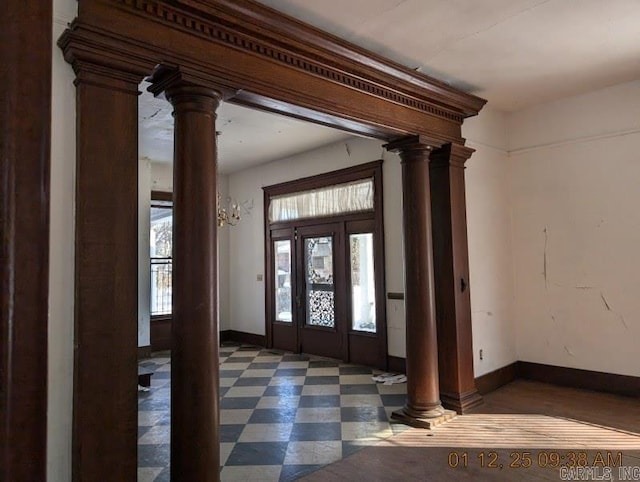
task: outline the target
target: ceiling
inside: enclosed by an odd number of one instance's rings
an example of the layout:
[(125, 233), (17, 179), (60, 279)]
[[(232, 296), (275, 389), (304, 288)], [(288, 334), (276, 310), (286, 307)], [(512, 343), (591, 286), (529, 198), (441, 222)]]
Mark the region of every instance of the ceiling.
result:
[(640, 78), (640, 0), (322, 0), (258, 0), (265, 4), (391, 59), (435, 77), (461, 89), (488, 99), (490, 106), (499, 110), (513, 111), (538, 103)]
[[(352, 137), (347, 133), (334, 129), (297, 120), (283, 116), (250, 109), (223, 102), (217, 111), (216, 128), (218, 132), (218, 149), (219, 169), (222, 174), (229, 174), (256, 165), (283, 158)], [(139, 109), (139, 156), (160, 163), (171, 163), (173, 158), (173, 141), (174, 125), (171, 105), (164, 98), (154, 98), (152, 94), (146, 91), (148, 84), (142, 82)]]
[[(489, 107), (505, 111), (515, 111), (535, 104), (640, 78), (640, 0), (322, 0), (259, 0), (265, 4), (384, 56), (437, 78), (463, 90), (487, 98)], [(323, 127), (224, 103), (218, 113), (220, 171), (228, 173), (342, 140), (348, 134)], [(145, 93), (140, 99), (140, 155), (161, 162), (171, 162), (173, 125), (168, 104)]]

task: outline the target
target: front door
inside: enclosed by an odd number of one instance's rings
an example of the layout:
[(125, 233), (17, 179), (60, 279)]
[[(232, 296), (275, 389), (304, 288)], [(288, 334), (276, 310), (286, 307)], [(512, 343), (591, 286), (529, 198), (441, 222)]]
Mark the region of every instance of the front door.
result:
[(313, 226), (296, 228), (297, 246), (297, 284), (296, 303), (299, 332), (299, 351), (345, 360), (344, 341), (346, 329), (344, 247), (343, 235), (340, 222)]
[(380, 257), (375, 256), (376, 239), (373, 220), (346, 221), (298, 225), (270, 230), (270, 272), (268, 295), (271, 347), (288, 351), (308, 353), (382, 368), (386, 367), (386, 346), (384, 316), (384, 306), (378, 298), (382, 288), (382, 274), (378, 271), (381, 264)]
[(387, 337), (384, 271), (384, 232), (382, 214), (382, 160), (273, 186), (265, 187), (266, 317), (266, 343), (268, 347), (299, 353), (303, 352), (386, 369), (387, 365)]

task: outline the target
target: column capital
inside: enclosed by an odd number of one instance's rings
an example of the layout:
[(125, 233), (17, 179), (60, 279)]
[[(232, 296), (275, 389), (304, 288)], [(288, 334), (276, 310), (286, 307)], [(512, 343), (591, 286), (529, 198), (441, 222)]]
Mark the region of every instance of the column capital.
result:
[(433, 150), (430, 157), (432, 166), (450, 166), (464, 168), (465, 163), (476, 150), (462, 144), (454, 143), (448, 143), (437, 149)]
[(138, 86), (154, 65), (137, 58), (125, 57), (118, 48), (106, 41), (94, 32), (80, 25), (76, 20), (61, 36), (57, 44), (63, 52), (65, 60), (72, 65), (73, 70), (76, 74), (75, 85), (90, 84), (135, 95), (139, 95)]
[(213, 98), (216, 102), (216, 107), (221, 101), (226, 100), (236, 95), (237, 90), (221, 83), (217, 80), (182, 66), (178, 67), (174, 66), (160, 65), (154, 71), (146, 80), (150, 81), (152, 85), (148, 87), (148, 91), (158, 97), (164, 94), (173, 105), (178, 98), (186, 100), (184, 95)]
[(384, 146), (383, 147), (387, 150), (393, 152), (398, 152), (402, 155), (409, 152), (417, 153), (422, 152), (430, 152), (440, 147), (445, 141), (433, 137), (429, 137), (422, 135), (415, 135), (393, 140)]

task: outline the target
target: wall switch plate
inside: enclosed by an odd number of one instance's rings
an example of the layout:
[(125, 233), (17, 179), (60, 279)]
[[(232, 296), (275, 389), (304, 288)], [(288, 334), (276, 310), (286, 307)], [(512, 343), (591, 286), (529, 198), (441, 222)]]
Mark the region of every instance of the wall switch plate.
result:
[(263, 275), (261, 274), (257, 274), (257, 278), (256, 276), (257, 281), (263, 281)]

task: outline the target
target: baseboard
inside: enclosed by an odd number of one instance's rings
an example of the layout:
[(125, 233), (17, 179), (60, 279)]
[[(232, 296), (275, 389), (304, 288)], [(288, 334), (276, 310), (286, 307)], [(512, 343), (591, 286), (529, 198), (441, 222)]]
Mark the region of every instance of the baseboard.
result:
[(171, 337), (172, 315), (162, 315), (160, 316), (153, 316), (150, 320), (150, 338), (152, 351), (163, 351), (171, 349)]
[(247, 344), (262, 347), (266, 346), (266, 337), (263, 335), (249, 333), (233, 330), (225, 330), (220, 332), (220, 342), (233, 342)]
[(518, 376), (518, 361), (510, 364), (476, 378), (475, 381), (476, 386), (480, 394), (484, 395), (493, 391), (515, 380)]
[(138, 360), (146, 358), (150, 358), (152, 350), (151, 349), (151, 345), (147, 345), (145, 346), (139, 346), (137, 350), (137, 356)]
[[(219, 339), (220, 343), (229, 342), (233, 342), (249, 344), (259, 346), (265, 346), (265, 336), (232, 330), (224, 330), (219, 332)], [(146, 347), (138, 347), (138, 357), (141, 358), (140, 353), (143, 348), (148, 348), (148, 353), (151, 354), (151, 346)]]
[(619, 395), (635, 397), (640, 397), (640, 377), (629, 376), (571, 368), (529, 362), (519, 361), (517, 368), (518, 377), (562, 386), (609, 393)]
[(390, 372), (402, 373), (406, 374), (406, 360), (405, 358), (388, 355), (387, 357), (388, 361), (388, 368)]

